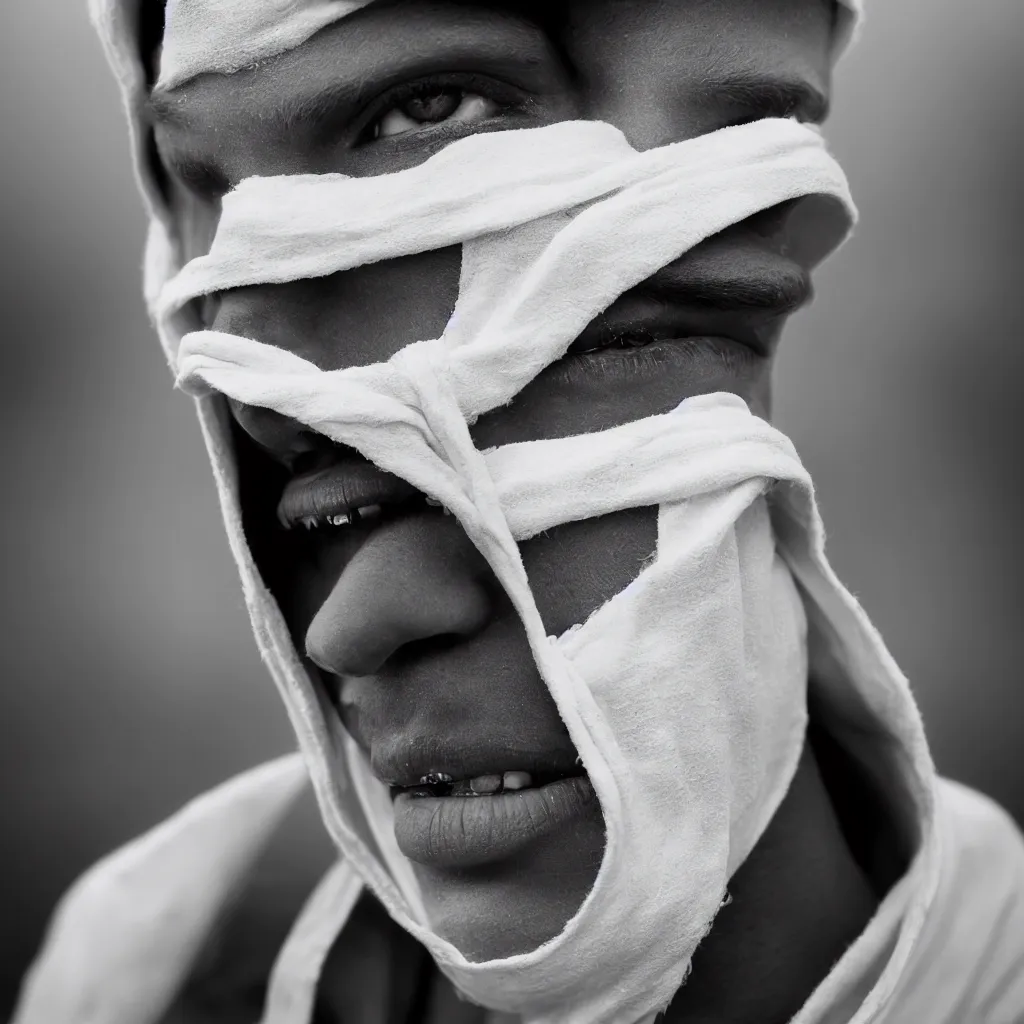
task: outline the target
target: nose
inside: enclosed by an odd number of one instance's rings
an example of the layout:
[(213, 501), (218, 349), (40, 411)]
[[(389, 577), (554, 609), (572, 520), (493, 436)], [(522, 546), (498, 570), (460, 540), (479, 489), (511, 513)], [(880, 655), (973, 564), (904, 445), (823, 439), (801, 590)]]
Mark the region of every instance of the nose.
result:
[(495, 585), (489, 566), (455, 520), (429, 511), (389, 523), (372, 533), (346, 566), (306, 632), (305, 644), (308, 657), (325, 672), (337, 676), (359, 677), (378, 674), (387, 661), (430, 645), (464, 641), (481, 631), (492, 616), (491, 587)]

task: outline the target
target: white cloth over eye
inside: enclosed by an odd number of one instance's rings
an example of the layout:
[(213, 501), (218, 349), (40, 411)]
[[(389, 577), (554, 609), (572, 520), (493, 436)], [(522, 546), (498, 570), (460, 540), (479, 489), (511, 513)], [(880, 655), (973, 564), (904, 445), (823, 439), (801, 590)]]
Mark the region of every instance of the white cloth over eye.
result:
[[(992, 894), (1018, 899), (1024, 886), (1024, 858), (1012, 826), (978, 799), (937, 787), (920, 720), (905, 680), (859, 606), (829, 568), (811, 482), (789, 441), (730, 394), (689, 399), (673, 411), (597, 433), (477, 451), (468, 424), (509, 401), (618, 296), (714, 233), (789, 199), (812, 196), (822, 218), (822, 258), (840, 241), (853, 213), (844, 177), (815, 131), (788, 121), (767, 120), (639, 154), (608, 124), (576, 123), (469, 137), (410, 170), (362, 180), (336, 175), (249, 179), (227, 197), (212, 252), (181, 269), (165, 211), (156, 206), (147, 265), (147, 293), (167, 353), (183, 385), (196, 392), (227, 526), (258, 642), (289, 712), (323, 816), (342, 857), (307, 906), (274, 974), (264, 1024), (306, 1024), (321, 958), (364, 883), (469, 998), (537, 1024), (638, 1024), (666, 1005), (684, 980), (693, 951), (716, 915), (730, 877), (749, 854), (787, 791), (803, 744), (808, 672), (820, 692), (828, 727), (912, 825), (913, 863), (869, 927), (796, 1018), (798, 1024), (1008, 1023), (1024, 999), (1015, 979), (1024, 951), (1010, 939), (1022, 913), (1019, 903), (1006, 914)], [(451, 508), (508, 593), (522, 619), (537, 665), (591, 777), (605, 816), (607, 847), (593, 890), (561, 934), (536, 950), (504, 960), (472, 964), (430, 928), (412, 872), (389, 838), (389, 800), (308, 676), (245, 542), (226, 410), (220, 394), (277, 411), (361, 452)], [(188, 329), (193, 298), (225, 288), (298, 280), (455, 243), (464, 246), (459, 301), (443, 336), (407, 346), (386, 363), (327, 372), (286, 351), (245, 338)], [(210, 906), (167, 922), (163, 938), (121, 913), (104, 920), (99, 910), (122, 874), (116, 857), (68, 901), (25, 993), (17, 1024), (88, 1020), (95, 1024), (153, 1022), (210, 916)], [(659, 507), (657, 556), (625, 590), (564, 636), (546, 636), (516, 542), (563, 523), (645, 504)], [(167, 850), (202, 845), (242, 861), (260, 839), (210, 830), (225, 797), (171, 822), (145, 849), (155, 864), (173, 863)], [(934, 946), (964, 891), (974, 900), (964, 919), (1002, 939), (990, 958), (959, 974)], [(104, 935), (102, 969), (131, 971), (145, 953), (169, 952), (156, 985), (108, 993), (88, 976), (90, 930)], [(130, 112), (138, 110), (141, 76), (129, 50), (130, 31), (108, 0), (96, 2)], [(994, 886), (969, 888), (971, 855), (950, 822), (969, 819), (993, 850)], [(198, 11), (266, 22), (272, 6), (180, 0), (168, 19), (170, 36)], [(326, 4), (283, 4), (276, 31), (283, 50), (302, 41), (295, 14), (327, 11)], [(204, 51), (196, 32), (165, 47), (164, 78), (172, 55)], [(231, 63), (218, 28), (201, 59)], [(966, 1014), (944, 1018), (928, 995), (937, 989)], [(275, 792), (286, 791), (295, 763), (274, 769)], [(280, 806), (269, 798), (252, 820), (272, 822)], [(188, 883), (152, 872), (171, 891)], [(227, 793), (259, 792), (244, 780)], [(131, 861), (136, 886), (147, 876)]]

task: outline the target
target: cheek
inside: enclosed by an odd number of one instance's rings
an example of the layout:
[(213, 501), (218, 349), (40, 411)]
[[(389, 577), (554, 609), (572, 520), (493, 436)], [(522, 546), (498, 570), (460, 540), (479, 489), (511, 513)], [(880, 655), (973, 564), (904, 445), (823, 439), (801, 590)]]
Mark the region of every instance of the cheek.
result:
[(522, 543), (521, 553), (539, 611), (548, 634), (557, 636), (580, 623), (635, 579), (657, 547), (657, 508), (648, 507), (627, 510), (598, 518), (563, 525)]

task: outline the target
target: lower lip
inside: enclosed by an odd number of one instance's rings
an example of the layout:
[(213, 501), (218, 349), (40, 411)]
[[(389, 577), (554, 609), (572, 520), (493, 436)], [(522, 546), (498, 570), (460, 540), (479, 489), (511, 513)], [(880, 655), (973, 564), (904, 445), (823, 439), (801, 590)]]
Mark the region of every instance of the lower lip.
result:
[(590, 781), (585, 775), (549, 783), (544, 786), (490, 796), (470, 797), (415, 797), (408, 793), (400, 793), (394, 803), (395, 836), (400, 849), (411, 861), (434, 868), (469, 868), (503, 860), (520, 852), (537, 840), (588, 813), (597, 799)]

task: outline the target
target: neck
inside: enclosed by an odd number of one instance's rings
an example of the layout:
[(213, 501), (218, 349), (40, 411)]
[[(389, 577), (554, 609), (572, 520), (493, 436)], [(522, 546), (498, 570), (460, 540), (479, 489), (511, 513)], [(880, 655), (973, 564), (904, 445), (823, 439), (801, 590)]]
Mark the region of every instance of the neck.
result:
[(813, 747), (807, 742), (795, 779), (771, 824), (730, 884), (731, 903), (720, 911), (711, 931), (694, 955), (691, 976), (661, 1019), (664, 1024), (782, 1024), (792, 1018), (854, 939), (863, 931), (879, 902), (875, 891), (846, 838), (857, 822), (841, 821), (837, 808), (843, 806), (842, 783), (830, 773), (828, 786)]

